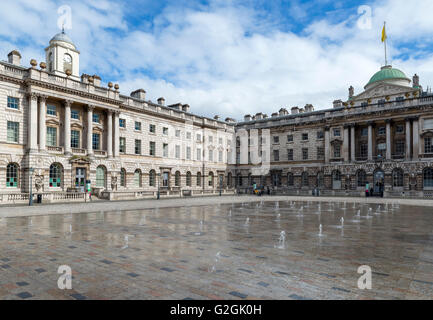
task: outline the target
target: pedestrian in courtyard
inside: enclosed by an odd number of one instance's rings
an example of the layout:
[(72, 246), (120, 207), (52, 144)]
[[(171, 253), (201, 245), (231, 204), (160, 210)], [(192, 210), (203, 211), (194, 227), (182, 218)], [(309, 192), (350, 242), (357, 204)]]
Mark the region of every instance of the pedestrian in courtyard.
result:
[(368, 180), (366, 184), (365, 191), (366, 197), (369, 197), (369, 184)]

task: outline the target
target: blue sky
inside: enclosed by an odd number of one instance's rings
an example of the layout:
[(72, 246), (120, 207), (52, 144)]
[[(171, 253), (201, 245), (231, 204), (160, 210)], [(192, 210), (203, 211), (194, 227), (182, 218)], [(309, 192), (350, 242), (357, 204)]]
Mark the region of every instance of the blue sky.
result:
[[(72, 28), (66, 30), (81, 52), (80, 63), (81, 73), (100, 74), (104, 83), (119, 82), (123, 95), (141, 87), (146, 90), (148, 99), (154, 101), (162, 95), (169, 104), (180, 102), (190, 104), (193, 112), (208, 116), (218, 115), (240, 119), (247, 113), (265, 112), (269, 115), (282, 107), (290, 108), (311, 103), (318, 109), (330, 108), (334, 99), (346, 99), (348, 86), (353, 85), (359, 94), (371, 76), (383, 66), (383, 46), (379, 39), (383, 22), (387, 21), (389, 41), (389, 59), (393, 66), (402, 70), (411, 78), (415, 72), (421, 76), (421, 84), (425, 87), (433, 84), (433, 21), (430, 17), (433, 7), (431, 0), (321, 1), (256, 0), (222, 1), (218, 0), (200, 1), (138, 1), (91, 0), (71, 1), (41, 0), (18, 0), (2, 3), (0, 13), (0, 53), (5, 59), (9, 50), (18, 49), (23, 55), (23, 65), (28, 66), (31, 57), (44, 62), (44, 49), (53, 35), (58, 32), (58, 7), (68, 4), (72, 10)], [(359, 9), (368, 6), (368, 12)]]

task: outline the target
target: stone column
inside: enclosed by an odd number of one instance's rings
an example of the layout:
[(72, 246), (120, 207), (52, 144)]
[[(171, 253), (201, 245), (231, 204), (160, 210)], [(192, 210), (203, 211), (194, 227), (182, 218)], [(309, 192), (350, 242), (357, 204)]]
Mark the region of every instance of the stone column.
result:
[(388, 119), (386, 121), (386, 160), (391, 160), (392, 158), (392, 153), (391, 134), (391, 121), (392, 120)]
[(113, 136), (113, 119), (112, 114), (113, 116), (113, 112), (112, 110), (108, 110), (107, 113), (107, 156), (110, 158), (114, 157), (113, 156), (113, 140), (112, 142)]
[(46, 152), (46, 111), (46, 104), (47, 96), (41, 95), (40, 97), (40, 101), (39, 122), (39, 151), (42, 152)]
[(120, 112), (116, 111), (114, 114), (114, 145), (113, 143), (114, 152), (113, 150), (114, 157), (119, 157), (120, 151), (119, 153), (119, 148), (120, 140), (119, 142), (120, 137), (119, 132), (119, 118)]
[(349, 162), (349, 125), (345, 125), (344, 127), (343, 142), (343, 154), (344, 162)]
[(72, 155), (71, 146), (71, 106), (72, 102), (68, 100), (66, 100), (64, 104), (65, 108), (64, 129), (64, 151), (65, 155)]
[(351, 160), (352, 162), (356, 161), (356, 150), (355, 133), (355, 124), (351, 124), (351, 133), (350, 131), (351, 139)]
[(93, 154), (93, 114), (94, 106), (89, 105), (88, 107), (87, 116), (87, 152), (88, 156), (92, 156)]
[(412, 143), (413, 149), (413, 160), (418, 160), (419, 156), (419, 126), (418, 117), (415, 117), (413, 121), (413, 145)]
[(38, 101), (38, 95), (35, 93), (30, 93), (29, 96), (29, 102), (28, 125), (28, 131), (27, 144), (29, 152), (33, 152), (38, 151), (37, 139), (38, 135), (38, 121), (37, 117)]
[(410, 118), (406, 118), (406, 129), (405, 133), (406, 137), (406, 147), (405, 145), (406, 151), (406, 160), (410, 160), (411, 158), (411, 122)]
[(371, 161), (373, 160), (373, 124), (374, 123), (370, 122), (368, 124), (368, 160)]
[(325, 146), (324, 150), (325, 154), (325, 163), (329, 163), (330, 159), (330, 129), (329, 127), (325, 127)]

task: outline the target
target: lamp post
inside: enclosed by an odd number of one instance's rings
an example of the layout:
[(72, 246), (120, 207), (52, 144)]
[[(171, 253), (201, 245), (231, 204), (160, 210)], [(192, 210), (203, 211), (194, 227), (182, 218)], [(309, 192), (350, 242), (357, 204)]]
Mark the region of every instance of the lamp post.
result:
[(161, 174), (160, 172), (157, 174), (158, 178), (158, 187), (157, 196), (157, 200), (161, 199), (160, 198), (160, 180)]
[(32, 206), (33, 205), (33, 201), (32, 184), (32, 177), (34, 170), (34, 168), (30, 168), (29, 171), (29, 184), (30, 188), (29, 197), (29, 206)]

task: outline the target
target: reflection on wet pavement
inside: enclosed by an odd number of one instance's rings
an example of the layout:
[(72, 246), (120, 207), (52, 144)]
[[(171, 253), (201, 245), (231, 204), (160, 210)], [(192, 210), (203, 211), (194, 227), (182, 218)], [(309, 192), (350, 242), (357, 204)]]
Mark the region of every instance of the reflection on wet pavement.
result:
[[(0, 219), (0, 299), (256, 299), (433, 299), (433, 214), (431, 208), (371, 204), (296, 202), (284, 201), (193, 207), (188, 207), (42, 216)], [(59, 290), (56, 284), (60, 275), (56, 272), (61, 264), (72, 267), (72, 290)], [(359, 276), (357, 270), (363, 264), (372, 268), (372, 290), (360, 290), (357, 286)]]

